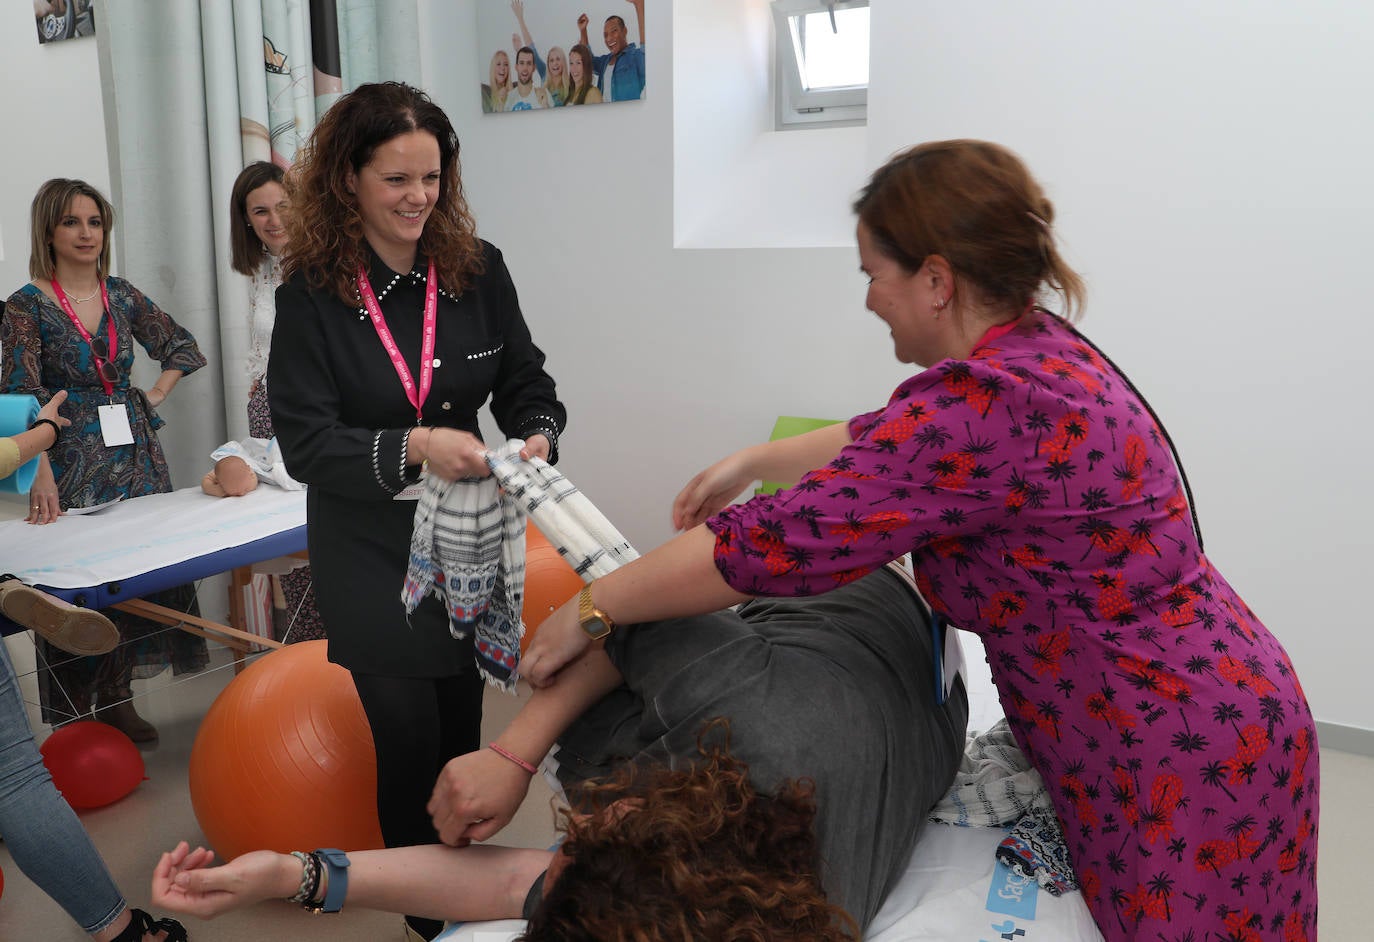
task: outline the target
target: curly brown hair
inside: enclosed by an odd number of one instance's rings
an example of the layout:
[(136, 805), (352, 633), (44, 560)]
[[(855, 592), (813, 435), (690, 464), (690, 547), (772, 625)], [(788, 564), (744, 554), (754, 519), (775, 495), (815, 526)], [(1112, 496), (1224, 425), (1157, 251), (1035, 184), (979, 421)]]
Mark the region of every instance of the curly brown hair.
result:
[(446, 114), (422, 91), (401, 82), (365, 83), (338, 100), (321, 119), (287, 176), (287, 189), (292, 208), (288, 221), (288, 245), (282, 265), (286, 277), (301, 271), (312, 288), (325, 290), (351, 305), (356, 299), (355, 276), (360, 265), (365, 265), (368, 255), (356, 197), (348, 191), (347, 179), (368, 164), (379, 146), (401, 135), (417, 130), (431, 133), (438, 143), (441, 157), (439, 195), (419, 241), (419, 251), (434, 261), (441, 285), (452, 294), (461, 294), (483, 270), (483, 251), (461, 185), (458, 138)]
[[(704, 729), (699, 747), (702, 758), (687, 769), (628, 766), (607, 783), (586, 788), (590, 815), (564, 814), (566, 868), (550, 886), (521, 939), (531, 942), (770, 942), (774, 940), (837, 942), (859, 939), (858, 926), (846, 912), (827, 901), (819, 883), (817, 841), (812, 827), (816, 812), (813, 784), (807, 780), (787, 780), (771, 795), (760, 794), (749, 781), (747, 764), (729, 755), (728, 726), (719, 720)], [(708, 747), (706, 739), (713, 729), (724, 732), (724, 741)]]

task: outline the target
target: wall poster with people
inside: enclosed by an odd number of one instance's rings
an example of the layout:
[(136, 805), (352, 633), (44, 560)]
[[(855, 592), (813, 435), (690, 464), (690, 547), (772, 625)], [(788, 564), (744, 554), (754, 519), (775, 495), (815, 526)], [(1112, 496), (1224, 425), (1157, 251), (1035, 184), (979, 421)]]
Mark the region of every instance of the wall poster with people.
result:
[(480, 0), (478, 7), (478, 35), (484, 71), (480, 81), (481, 109), (488, 114), (544, 110), (579, 105), (639, 100), (645, 97), (644, 0), (497, 0)]
[(93, 0), (32, 0), (39, 44), (45, 44), (83, 36), (95, 36)]

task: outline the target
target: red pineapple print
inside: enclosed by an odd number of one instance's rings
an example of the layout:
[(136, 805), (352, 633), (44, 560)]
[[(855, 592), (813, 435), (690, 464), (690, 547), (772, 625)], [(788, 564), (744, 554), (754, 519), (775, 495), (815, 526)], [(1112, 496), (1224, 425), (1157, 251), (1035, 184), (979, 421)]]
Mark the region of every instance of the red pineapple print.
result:
[(1100, 820), (1095, 809), (1088, 798), (1086, 787), (1076, 775), (1069, 773), (1061, 776), (1060, 781), (1061, 792), (1069, 797), (1074, 807), (1079, 824), (1096, 829), (1099, 824)]
[(1306, 816), (1300, 820), (1297, 835), (1290, 845), (1286, 847), (1281, 851), (1278, 864), (1280, 872), (1289, 873), (1298, 867), (1300, 860), (1300, 853), (1303, 849), (1312, 832), (1310, 820)]
[(1095, 394), (1101, 390), (1101, 384), (1097, 379), (1089, 375), (1073, 364), (1058, 358), (1046, 356), (1041, 361), (1041, 365), (1044, 370), (1062, 379), (1067, 379), (1076, 382), (1088, 391)]
[(928, 410), (924, 401), (915, 401), (910, 404), (901, 416), (882, 423), (873, 430), (871, 436), (874, 440), (902, 443), (910, 439), (920, 427), (933, 419), (934, 413)]
[(1079, 412), (1072, 412), (1061, 417), (1056, 426), (1055, 432), (1040, 444), (1040, 454), (1051, 460), (1065, 460), (1087, 437), (1090, 421)]
[(1170, 915), (1167, 899), (1164, 895), (1153, 893), (1143, 885), (1138, 885), (1135, 892), (1127, 894), (1123, 918), (1134, 924), (1144, 918), (1160, 920), (1168, 920)]
[(1118, 706), (1103, 693), (1099, 692), (1090, 695), (1086, 702), (1086, 709), (1089, 715), (1121, 730), (1134, 728), (1138, 723), (1135, 715)]
[(1181, 777), (1174, 773), (1166, 773), (1157, 776), (1152, 786), (1148, 802), (1142, 813), (1146, 826), (1146, 839), (1152, 846), (1160, 837), (1169, 838), (1173, 833), (1172, 816), (1183, 797), (1184, 789)]
[(1014, 592), (1002, 590), (994, 593), (988, 600), (985, 606), (980, 610), (980, 614), (991, 628), (1005, 628), (1011, 619), (1019, 616), (1024, 612), (1026, 604), (1024, 598)]
[(1230, 655), (1225, 655), (1220, 661), (1218, 667), (1218, 673), (1224, 678), (1237, 686), (1246, 688), (1261, 696), (1267, 695), (1276, 691), (1276, 686), (1265, 677), (1252, 671), (1246, 664)]
[(945, 387), (953, 395), (964, 399), (967, 404), (984, 416), (988, 414), (992, 405), (1000, 395), (994, 388), (985, 387), (966, 369), (947, 371), (943, 380)]
[(1022, 700), (1015, 707), (1017, 715), (1023, 720), (1033, 725), (1042, 732), (1056, 740), (1060, 740), (1060, 732), (1054, 715), (1040, 710), (1029, 700)]
[(1243, 613), (1239, 611), (1229, 598), (1223, 598), (1223, 603), (1231, 615), (1238, 628), (1243, 632), (1248, 639), (1254, 640), (1255, 635), (1250, 623), (1253, 613), (1242, 603), (1241, 607), (1245, 609)]
[(1121, 573), (1112, 574), (1105, 571), (1097, 571), (1091, 577), (1100, 589), (1096, 606), (1099, 614), (1104, 620), (1113, 620), (1130, 612), (1133, 607), (1124, 590), (1125, 578)]
[(934, 463), (934, 470), (936, 475), (935, 484), (940, 487), (955, 489), (962, 489), (967, 485), (968, 476), (975, 466), (976, 462), (972, 454), (960, 451), (947, 454), (943, 456)]
[(1010, 557), (1019, 565), (1025, 568), (1042, 568), (1051, 564), (1051, 559), (1040, 550), (1029, 545), (1025, 545), (1009, 552)]
[(1191, 587), (1184, 583), (1176, 583), (1165, 597), (1166, 608), (1160, 619), (1172, 627), (1182, 629), (1195, 621), (1195, 605), (1198, 595)]
[(1167, 518), (1171, 521), (1176, 522), (1185, 518), (1187, 510), (1187, 504), (1181, 489), (1175, 491), (1166, 501), (1164, 507)]
[(1093, 901), (1097, 899), (1101, 890), (1101, 880), (1096, 870), (1087, 869), (1079, 873), (1080, 890), (1086, 900)]
[(782, 528), (776, 521), (764, 521), (749, 530), (749, 540), (753, 547), (763, 553), (765, 565), (771, 575), (780, 575), (792, 570), (792, 561), (787, 557)]
[(1262, 937), (1256, 924), (1263, 922), (1248, 909), (1228, 913), (1224, 920), (1228, 931), (1227, 942), (1262, 942)]
[(1186, 700), (1190, 693), (1190, 687), (1184, 680), (1164, 670), (1156, 663), (1136, 655), (1121, 655), (1116, 658), (1116, 664), (1125, 674), (1143, 681), (1143, 685), (1160, 696), (1175, 700)]
[(1037, 676), (1059, 677), (1062, 673), (1062, 658), (1069, 651), (1071, 634), (1067, 627), (1059, 631), (1041, 635), (1034, 644), (1027, 647), (1031, 656), (1033, 670)]
[(1084, 362), (1090, 366), (1100, 375), (1106, 373), (1106, 365), (1097, 352), (1090, 346), (1078, 343), (1073, 343), (1071, 348)]
[(1271, 744), (1267, 731), (1264, 727), (1251, 723), (1242, 729), (1237, 739), (1236, 752), (1226, 763), (1231, 768), (1230, 784), (1238, 784), (1248, 779), (1247, 766), (1253, 769)]
[(1143, 486), (1143, 475), (1147, 454), (1143, 439), (1134, 432), (1127, 436), (1124, 446), (1124, 472), (1121, 477), (1122, 483), (1121, 499), (1125, 501), (1135, 499), (1141, 494)]

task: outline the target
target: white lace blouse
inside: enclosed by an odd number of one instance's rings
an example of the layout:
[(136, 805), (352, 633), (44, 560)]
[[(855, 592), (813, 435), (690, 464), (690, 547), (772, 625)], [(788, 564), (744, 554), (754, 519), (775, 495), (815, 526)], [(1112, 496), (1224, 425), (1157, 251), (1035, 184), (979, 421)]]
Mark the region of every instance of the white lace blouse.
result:
[(268, 252), (251, 277), (250, 303), (248, 320), (249, 334), (249, 350), (246, 366), (250, 382), (255, 384), (265, 378), (275, 316), (275, 292), (282, 280), (282, 272), (279, 259)]

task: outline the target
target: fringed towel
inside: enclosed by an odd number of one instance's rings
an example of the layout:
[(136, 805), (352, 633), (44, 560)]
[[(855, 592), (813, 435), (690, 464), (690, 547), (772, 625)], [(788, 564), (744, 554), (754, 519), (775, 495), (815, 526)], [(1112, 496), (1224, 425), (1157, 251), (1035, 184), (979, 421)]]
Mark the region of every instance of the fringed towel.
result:
[(999, 827), (1012, 826), (995, 851), (998, 860), (1024, 876), (1031, 877), (1054, 896), (1078, 888), (1063, 835), (1044, 781), (1017, 746), (1005, 717), (982, 734), (970, 737), (950, 791), (931, 812), (930, 819), (963, 826)]
[(505, 499), (517, 503), (534, 521), (543, 534), (586, 583), (604, 575), (639, 557), (637, 551), (597, 508), (563, 475), (541, 459), (518, 460), (518, 447), (513, 454), (504, 449), (498, 453), (488, 453), (487, 462), (503, 490)]
[[(508, 691), (514, 690), (523, 628), (520, 618), (523, 599), (525, 514), (518, 503), (503, 497), (495, 477), (448, 482), (428, 474), (415, 513), (408, 570), (400, 596), (408, 614), (430, 593), (444, 601), (450, 617), (450, 632), (459, 639), (475, 633), (476, 664), (487, 681)], [(517, 461), (523, 441), (511, 440), (499, 449), (500, 456)]]
[(476, 664), (487, 681), (510, 691), (518, 678), (520, 642), (524, 629), (520, 616), (524, 591), (524, 533), (527, 512), (544, 535), (586, 582), (606, 574), (640, 555), (599, 510), (565, 477), (541, 459), (520, 460), (523, 440), (513, 439), (485, 456), (493, 477), (448, 483), (427, 475), (415, 515), (408, 570), (400, 598), (410, 613), (428, 593), (445, 601), (454, 637), (464, 637), (475, 631)]

